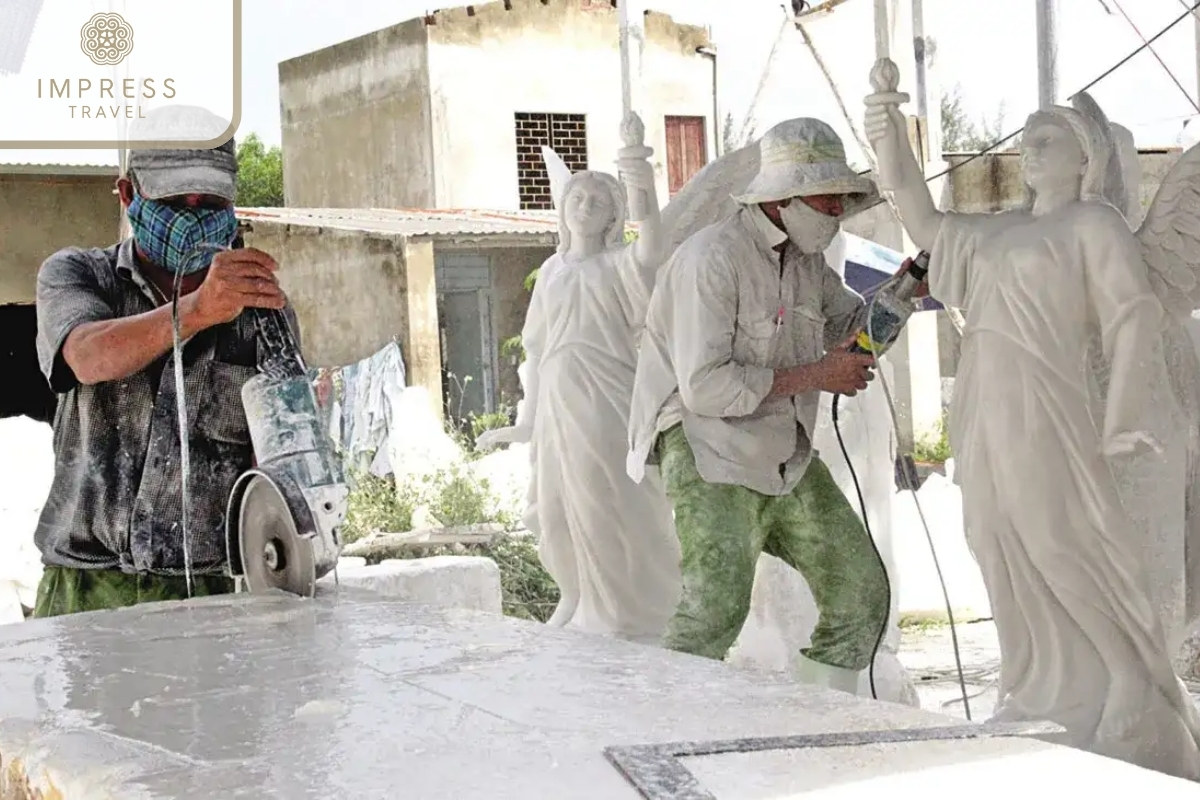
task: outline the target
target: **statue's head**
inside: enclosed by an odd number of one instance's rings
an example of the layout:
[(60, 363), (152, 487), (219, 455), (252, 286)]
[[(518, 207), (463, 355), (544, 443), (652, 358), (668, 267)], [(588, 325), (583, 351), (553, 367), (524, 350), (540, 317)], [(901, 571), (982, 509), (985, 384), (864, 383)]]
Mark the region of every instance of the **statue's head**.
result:
[(1021, 161), (1024, 180), (1033, 195), (1065, 186), (1077, 187), (1080, 199), (1092, 201), (1103, 199), (1111, 152), (1111, 143), (1106, 136), (1106, 132), (1091, 118), (1069, 107), (1055, 106), (1049, 109), (1035, 112), (1027, 121), (1021, 145)]
[(606, 250), (622, 246), (624, 242), (624, 231), (627, 218), (627, 201), (624, 187), (616, 178), (606, 173), (594, 171), (582, 171), (572, 175), (564, 186), (559, 212), (559, 253), (569, 252), (572, 236), (584, 238), (603, 237)]

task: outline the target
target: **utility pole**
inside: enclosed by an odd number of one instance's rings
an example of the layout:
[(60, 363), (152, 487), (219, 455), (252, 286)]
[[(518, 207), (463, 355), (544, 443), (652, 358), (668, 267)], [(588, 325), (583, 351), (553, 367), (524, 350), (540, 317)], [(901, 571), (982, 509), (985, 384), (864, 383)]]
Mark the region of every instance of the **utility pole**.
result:
[(1195, 29), (1196, 45), (1197, 75), (1197, 96), (1200, 100), (1200, 9), (1194, 9), (1193, 12)]
[(1039, 105), (1043, 111), (1056, 104), (1058, 99), (1058, 48), (1057, 25), (1057, 0), (1036, 0), (1036, 19), (1038, 58)]
[(928, 165), (940, 165), (942, 158), (941, 125), (941, 95), (934, 68), (934, 39), (928, 35), (924, 12), (924, 0), (912, 0), (913, 43), (915, 62), (917, 114), (921, 121), (925, 158)]
[[(916, 442), (935, 435), (942, 416), (939, 345), (936, 313), (918, 313), (909, 318), (901, 338), (886, 356), (894, 368), (894, 394), (898, 426), (897, 443), (900, 452), (911, 452)], [(875, 38), (877, 58), (890, 58), (899, 67), (899, 87), (890, 87), (883, 91), (912, 90), (924, 79), (923, 91), (928, 92), (928, 72), (920, 73), (914, 39), (925, 30), (919, 0), (875, 0)], [(901, 111), (906, 117), (910, 144), (924, 172), (928, 175), (929, 147), (923, 124), (930, 100), (919, 91), (910, 103), (901, 105)], [(911, 256), (918, 252), (894, 210), (877, 229), (876, 236), (880, 243)]]
[(644, 13), (643, 0), (618, 0), (619, 22), (619, 37), (622, 77), (622, 93), (623, 117), (628, 115), (631, 111), (641, 112), (641, 91), (642, 59), (644, 43)]

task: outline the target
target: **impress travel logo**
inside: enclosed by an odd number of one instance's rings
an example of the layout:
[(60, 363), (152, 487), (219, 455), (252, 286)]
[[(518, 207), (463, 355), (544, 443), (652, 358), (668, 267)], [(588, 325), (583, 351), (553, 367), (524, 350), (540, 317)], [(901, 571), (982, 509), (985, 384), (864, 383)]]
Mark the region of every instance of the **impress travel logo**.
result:
[[(241, 117), (241, 0), (208, 0), (195, 11), (181, 14), (179, 5), (156, 0), (53, 0), (53, 12), (42, 8), (43, 0), (3, 0), (0, 4), (0, 100), (7, 110), (0, 118), (0, 149), (162, 147), (217, 147), (235, 134)], [(151, 110), (172, 105), (199, 107), (212, 113), (171, 117), (176, 119), (209, 120), (203, 128), (174, 130), (141, 123)]]
[(111, 66), (119, 64), (132, 52), (134, 43), (134, 33), (132, 27), (119, 13), (96, 13), (81, 29), (81, 49), (96, 66)]

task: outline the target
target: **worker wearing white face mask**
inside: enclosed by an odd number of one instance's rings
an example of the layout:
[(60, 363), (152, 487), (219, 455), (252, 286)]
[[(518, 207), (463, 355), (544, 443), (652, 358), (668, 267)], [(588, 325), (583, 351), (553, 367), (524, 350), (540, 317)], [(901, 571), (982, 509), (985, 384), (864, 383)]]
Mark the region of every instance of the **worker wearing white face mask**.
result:
[(823, 254), (839, 231), (841, 217), (877, 197), (874, 184), (848, 168), (842, 142), (828, 125), (815, 119), (794, 119), (774, 127), (760, 140), (760, 172), (739, 198), (739, 211), (685, 240), (662, 271), (648, 313), (632, 400), (628, 474), (640, 482), (647, 463), (658, 463), (673, 507), (682, 549), (683, 594), (663, 642), (671, 649), (721, 659), (738, 636), (749, 610), (756, 563), (762, 551), (777, 556), (804, 574), (821, 616), (801, 660), (801, 679), (844, 691), (856, 692), (859, 672), (869, 666), (889, 610), (886, 576), (860, 519), (812, 448), (821, 391), (853, 395), (872, 380), (872, 358), (846, 351), (865, 318), (864, 302), (826, 262)]

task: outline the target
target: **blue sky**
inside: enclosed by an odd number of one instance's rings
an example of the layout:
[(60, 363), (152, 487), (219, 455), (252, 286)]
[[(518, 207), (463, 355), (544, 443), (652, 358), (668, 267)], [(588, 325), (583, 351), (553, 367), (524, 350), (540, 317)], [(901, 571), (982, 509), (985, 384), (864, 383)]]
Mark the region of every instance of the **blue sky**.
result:
[[(1034, 0), (925, 0), (928, 32), (938, 40), (938, 73), (943, 83), (952, 74), (972, 115), (993, 117), (1003, 107), (1009, 128), (1018, 127), (1037, 102)], [(282, 60), (385, 27), (437, 8), (460, 4), (430, 0), (349, 0), (340, 4), (323, 0), (246, 0), (244, 4), (244, 106), (241, 136), (254, 131), (270, 144), (280, 142), (277, 64)], [(681, 21), (710, 25), (720, 53), (720, 94), (723, 108), (741, 121), (759, 83), (785, 13), (779, 0), (647, 0), (649, 7), (671, 14)], [(1117, 9), (1118, 2), (1147, 37), (1184, 12), (1192, 0), (1060, 0), (1060, 77), (1064, 94), (1075, 91), (1142, 43)], [(1151, 54), (1144, 52), (1092, 91), (1111, 117), (1133, 129), (1141, 146), (1176, 145), (1183, 126), (1197, 111)], [(848, 134), (832, 95), (794, 28), (787, 28), (755, 115), (759, 132), (772, 123), (797, 115), (822, 116)], [(849, 0), (835, 12), (811, 24), (810, 31), (857, 119), (874, 50), (870, 0)], [(1154, 46), (1193, 99), (1197, 90), (1195, 26), (1187, 19)], [(22, 160), (115, 163), (115, 155), (104, 151), (46, 153), (22, 153)]]

